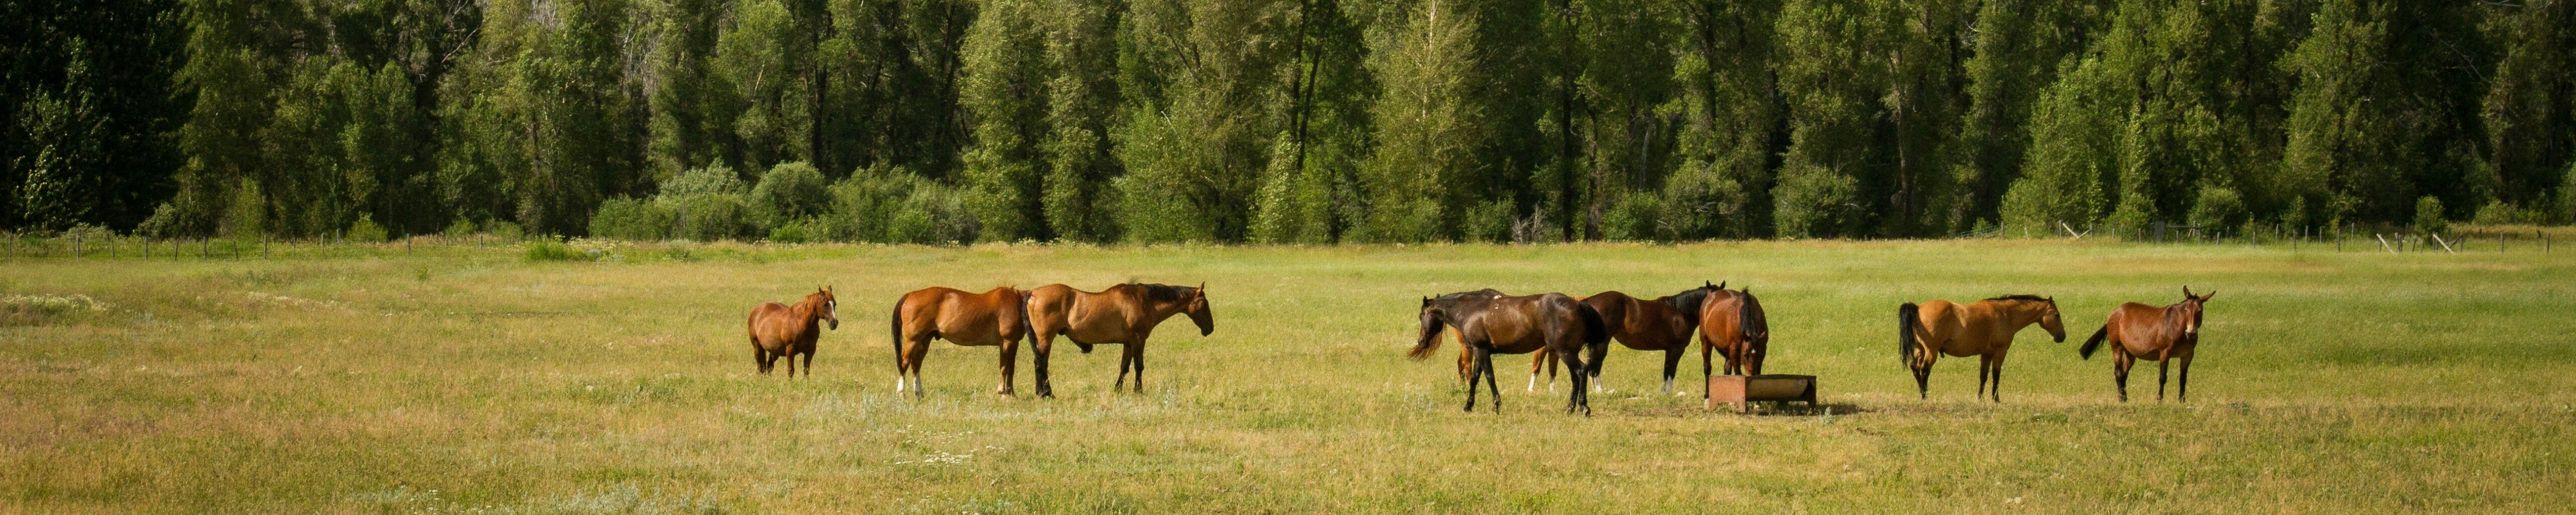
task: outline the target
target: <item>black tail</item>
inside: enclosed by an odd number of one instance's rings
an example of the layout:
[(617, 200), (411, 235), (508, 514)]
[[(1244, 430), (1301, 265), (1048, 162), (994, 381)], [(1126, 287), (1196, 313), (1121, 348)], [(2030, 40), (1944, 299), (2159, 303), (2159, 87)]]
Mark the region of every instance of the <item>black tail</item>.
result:
[(890, 342), (893, 348), (898, 375), (902, 373), (903, 356), (902, 309), (907, 296), (898, 299), (892, 310), (890, 317)]
[(1584, 341), (1585, 345), (1597, 345), (1606, 344), (1611, 338), (1610, 332), (1606, 327), (1606, 322), (1598, 312), (1589, 305), (1578, 302), (1576, 310), (1583, 323), (1585, 332)]
[(2084, 359), (2089, 359), (2097, 351), (2100, 346), (2107, 338), (2108, 325), (2106, 324), (2087, 339), (2087, 340), (2079, 349), (2080, 356)]
[(1918, 344), (1914, 330), (1915, 326), (1919, 323), (1919, 305), (1912, 303), (1904, 303), (1899, 309), (1900, 345), (1900, 361), (1911, 367), (1915, 360), (1915, 355)]

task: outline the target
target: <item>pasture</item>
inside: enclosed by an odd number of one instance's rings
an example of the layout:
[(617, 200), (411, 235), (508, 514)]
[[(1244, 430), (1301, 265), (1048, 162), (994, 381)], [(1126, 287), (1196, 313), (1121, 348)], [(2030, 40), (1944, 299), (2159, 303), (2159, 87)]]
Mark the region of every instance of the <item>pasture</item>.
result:
[[(2342, 252), (2324, 247), (1971, 240), (1957, 241), (1264, 247), (613, 245), (595, 262), (531, 261), (515, 246), (280, 247), (269, 259), (20, 258), (0, 263), (0, 292), (11, 295), (0, 332), (0, 513), (1786, 513), (2532, 513), (2576, 510), (2576, 251)], [(1426, 361), (1408, 361), (1419, 296), (1488, 287), (1513, 293), (1622, 291), (1652, 299), (1706, 280), (1752, 287), (1771, 314), (1769, 372), (1820, 375), (1827, 410), (1748, 416), (1700, 410), (1698, 351), (1683, 361), (1680, 396), (1657, 395), (1658, 354), (1612, 347), (1592, 418), (1563, 415), (1564, 391), (1524, 393), (1527, 356), (1497, 356), (1504, 411), (1465, 413), (1452, 340)], [(997, 398), (994, 350), (935, 343), (922, 369), (926, 397), (896, 396), (886, 316), (896, 296), (920, 287), (1070, 284), (1090, 291), (1128, 280), (1207, 285), (1217, 330), (1205, 338), (1177, 316), (1152, 337), (1143, 393), (1111, 393), (1118, 347), (1083, 354), (1059, 340), (1052, 364), (1056, 399), (1032, 396), (1031, 350), (1020, 351), (1019, 398)], [(2036, 326), (2021, 333), (2006, 364), (2001, 404), (1972, 400), (1976, 359), (1942, 359), (1924, 401), (1897, 355), (1895, 306), (1935, 298), (1963, 301), (2010, 293), (2052, 294), (2065, 314), (2068, 342), (2055, 344)], [(2119, 302), (2176, 303), (2184, 285), (2218, 294), (2208, 305), (2189, 404), (2155, 400), (2154, 363), (2140, 364), (2126, 405), (2115, 401), (2107, 355), (2081, 361), (2074, 350)], [(759, 301), (791, 302), (823, 284), (835, 287), (843, 324), (822, 336), (810, 379), (755, 375), (743, 317)]]

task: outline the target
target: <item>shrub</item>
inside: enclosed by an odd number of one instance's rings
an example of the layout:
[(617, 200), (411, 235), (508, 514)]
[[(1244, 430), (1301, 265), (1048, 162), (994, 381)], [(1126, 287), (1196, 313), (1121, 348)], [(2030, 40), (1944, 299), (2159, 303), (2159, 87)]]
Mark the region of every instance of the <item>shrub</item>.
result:
[(814, 166), (802, 161), (778, 164), (763, 176), (751, 191), (750, 202), (768, 224), (774, 227), (785, 222), (822, 213), (830, 207), (832, 197), (826, 181)]
[(973, 242), (979, 237), (983, 227), (966, 205), (964, 194), (954, 189), (923, 180), (913, 188), (887, 224), (887, 241), (903, 243), (946, 244)]
[(441, 234), (451, 237), (458, 237), (469, 236), (475, 233), (477, 229), (476, 225), (471, 220), (460, 218), (443, 230)]
[(1461, 222), (1461, 232), (1469, 241), (1482, 242), (1495, 242), (1510, 241), (1513, 222), (1514, 203), (1509, 199), (1505, 198), (1474, 204), (1467, 209)]
[(576, 250), (562, 243), (550, 240), (540, 240), (526, 244), (524, 256), (527, 261), (589, 261), (593, 258), (589, 253)]
[(2243, 227), (2247, 222), (2246, 208), (2240, 194), (2230, 187), (2216, 185), (2204, 185), (2200, 189), (2197, 199), (2187, 215), (2190, 223), (2214, 231), (2222, 229)]
[(2473, 218), (2474, 223), (2485, 225), (2521, 224), (2542, 224), (2548, 222), (2547, 213), (2540, 209), (2528, 209), (2518, 208), (2500, 201), (2491, 201), (2476, 212)]
[(676, 216), (667, 203), (648, 200), (619, 197), (604, 201), (591, 219), (589, 233), (594, 237), (644, 241), (669, 240)]
[(771, 228), (767, 237), (768, 241), (780, 243), (804, 243), (822, 240), (826, 230), (824, 221), (818, 217), (806, 217), (788, 221)]
[(711, 241), (731, 239), (746, 239), (756, 235), (759, 227), (753, 223), (753, 216), (740, 194), (700, 194), (672, 199), (657, 199), (655, 203), (669, 206), (673, 211), (675, 231), (671, 237), (699, 241)]
[(523, 228), (516, 223), (504, 220), (488, 221), (484, 224), (487, 232), (498, 239), (516, 241), (526, 237)]
[(855, 171), (852, 176), (830, 186), (828, 192), (831, 198), (830, 212), (823, 217), (821, 238), (844, 241), (892, 242), (889, 231), (891, 220), (901, 209), (917, 184), (924, 181), (903, 168), (873, 167)]
[(2414, 221), (2414, 229), (2421, 234), (2432, 234), (2444, 232), (2447, 228), (2447, 224), (2442, 203), (2438, 198), (2431, 196), (2423, 196), (2417, 201)]
[(717, 164), (707, 167), (686, 170), (679, 176), (661, 185), (658, 195), (664, 197), (684, 197), (705, 194), (721, 194), (738, 193), (744, 190), (743, 183), (732, 169), (722, 164)]
[(371, 220), (371, 215), (362, 214), (351, 226), (348, 230), (345, 237), (349, 241), (364, 243), (379, 243), (389, 240), (389, 232), (385, 229)]
[(1635, 192), (1618, 199), (1603, 217), (1604, 235), (1609, 240), (1638, 241), (1663, 239), (1658, 229), (1659, 222), (1663, 219), (1663, 205), (1660, 198), (1648, 192)]

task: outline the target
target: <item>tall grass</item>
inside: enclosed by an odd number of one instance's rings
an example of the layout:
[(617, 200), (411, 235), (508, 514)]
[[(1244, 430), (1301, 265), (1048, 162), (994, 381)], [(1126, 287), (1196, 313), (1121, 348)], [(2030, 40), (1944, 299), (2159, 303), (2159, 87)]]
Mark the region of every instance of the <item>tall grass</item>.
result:
[[(36, 317), (0, 329), (0, 512), (975, 513), (1142, 512), (1437, 513), (1888, 512), (2555, 512), (2575, 505), (2576, 346), (2567, 345), (2565, 314), (2576, 308), (2576, 255), (2537, 251), (2383, 254), (2268, 245), (2165, 246), (2017, 241), (1509, 246), (1456, 245), (1301, 248), (604, 244), (601, 262), (530, 261), (519, 246), (302, 247), (277, 259), (19, 259), (0, 266), (0, 294), (94, 299), (102, 313)], [(1593, 418), (1561, 415), (1563, 392), (1523, 393), (1518, 357), (1503, 357), (1504, 412), (1458, 413), (1463, 394), (1449, 360), (1405, 361), (1418, 296), (1486, 287), (1518, 292), (1671, 294), (1707, 279), (1752, 287), (1772, 313), (1772, 370), (1821, 375), (1829, 411), (1744, 416), (1699, 410), (1699, 397), (1658, 395), (1656, 354), (1613, 349)], [(1119, 347), (1084, 354), (1060, 344), (1052, 360), (1057, 399), (997, 398), (994, 350), (938, 344), (926, 362), (927, 398), (894, 395), (889, 344), (873, 323), (900, 293), (933, 284), (970, 288), (1062, 282), (1090, 289), (1128, 280), (1208, 284), (1218, 321), (1214, 336), (1167, 327), (1147, 350), (1146, 394), (1110, 393)], [(2189, 403), (2155, 402), (2152, 363), (2132, 377), (2132, 403), (2114, 401), (2107, 359), (2083, 360), (2036, 329), (2023, 333), (2005, 369), (2002, 405), (1972, 401), (1974, 359), (1944, 359), (1925, 402), (1893, 354), (1892, 313), (1898, 302), (2030, 293), (2055, 295), (2077, 341), (2119, 302), (2172, 303), (2184, 285), (2214, 290)], [(850, 329), (824, 335), (812, 380), (755, 375), (740, 324), (754, 303), (790, 300), (818, 285), (835, 285)], [(1023, 348), (1017, 382), (1028, 393), (1033, 363)], [(1696, 352), (1680, 375), (1697, 378)]]

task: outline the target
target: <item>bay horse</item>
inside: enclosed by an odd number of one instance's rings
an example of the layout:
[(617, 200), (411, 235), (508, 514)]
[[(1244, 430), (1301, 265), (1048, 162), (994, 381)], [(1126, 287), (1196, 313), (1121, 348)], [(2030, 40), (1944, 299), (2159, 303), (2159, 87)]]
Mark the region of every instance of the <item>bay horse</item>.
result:
[(897, 393), (908, 387), (916, 397), (922, 396), (920, 368), (932, 338), (945, 339), (959, 346), (999, 346), (1000, 383), (996, 393), (1013, 396), (1014, 361), (1018, 346), (1029, 325), (1024, 309), (1027, 292), (1006, 286), (978, 294), (945, 287), (930, 287), (904, 294), (894, 306), (891, 325), (898, 374)]
[[(1407, 356), (1416, 361), (1428, 358), (1436, 349), (1445, 328), (1456, 328), (1460, 343), (1475, 350), (1476, 366), (1471, 373), (1465, 411), (1472, 412), (1477, 392), (1476, 378), (1481, 377), (1492, 391), (1495, 409), (1499, 411), (1499, 389), (1496, 383), (1490, 355), (1552, 352), (1574, 370), (1584, 370), (1580, 353), (1585, 346), (1605, 346), (1610, 336), (1599, 313), (1581, 302), (1559, 293), (1511, 297), (1491, 289), (1423, 298), (1419, 313), (1418, 340)], [(1566, 410), (1590, 415), (1585, 374), (1573, 374), (1575, 386)]]
[(2159, 361), (2158, 401), (2162, 401), (2168, 367), (2178, 360), (2182, 370), (2176, 400), (2187, 401), (2188, 376), (2201, 325), (2204, 303), (2214, 296), (2214, 291), (2195, 296), (2184, 286), (2185, 301), (2161, 307), (2126, 302), (2112, 312), (2105, 325), (2090, 337), (2079, 349), (2080, 356), (2088, 360), (2105, 341), (2112, 342), (2115, 352), (2114, 377), (2122, 403), (2127, 401), (2126, 388), (2129, 370), (2137, 359)]
[(828, 323), (828, 329), (837, 330), (836, 302), (830, 287), (824, 286), (792, 306), (771, 302), (762, 303), (752, 310), (747, 320), (747, 334), (753, 349), (758, 373), (767, 375), (780, 358), (786, 358), (788, 378), (796, 377), (796, 355), (801, 354), (805, 361), (805, 375), (810, 377), (811, 361), (820, 332), (817, 326), (818, 320)]
[[(1662, 351), (1664, 355), (1661, 392), (1673, 393), (1672, 384), (1680, 360), (1691, 346), (1691, 335), (1698, 329), (1702, 306), (1712, 292), (1725, 290), (1724, 284), (1711, 284), (1704, 282), (1703, 286), (1651, 300), (1637, 298), (1618, 291), (1606, 291), (1579, 299), (1600, 313), (1613, 340), (1628, 348), (1641, 351)], [(1588, 356), (1587, 380), (1594, 390), (1601, 390), (1600, 378), (1607, 347), (1594, 348)], [(1552, 354), (1540, 353), (1533, 357), (1530, 391), (1535, 391), (1539, 370), (1544, 366), (1549, 373), (1548, 381), (1552, 386), (1558, 362)]]
[(1978, 397), (1989, 396), (1999, 404), (2001, 370), (2015, 334), (2033, 324), (2039, 324), (2059, 344), (2066, 340), (2060, 314), (2052, 298), (2033, 295), (2005, 295), (1962, 305), (1943, 300), (1931, 300), (1920, 304), (1906, 303), (1899, 307), (1900, 359), (1910, 367), (1917, 382), (1919, 396), (1928, 400), (1928, 379), (1933, 366), (1942, 354), (1957, 357), (1980, 356)]
[(1768, 335), (1767, 316), (1758, 300), (1747, 287), (1737, 290), (1714, 289), (1702, 303), (1698, 326), (1702, 350), (1704, 377), (1715, 375), (1710, 362), (1712, 353), (1723, 356), (1726, 363), (1725, 374), (1760, 375), (1767, 349)]
[(1052, 397), (1048, 365), (1053, 339), (1060, 334), (1074, 342), (1083, 353), (1089, 353), (1096, 344), (1123, 344), (1119, 375), (1113, 390), (1123, 387), (1131, 366), (1135, 374), (1135, 392), (1143, 392), (1145, 343), (1156, 326), (1176, 314), (1186, 314), (1205, 336), (1213, 333), (1214, 323), (1202, 283), (1199, 287), (1130, 283), (1112, 286), (1100, 292), (1084, 292), (1062, 284), (1053, 284), (1030, 290), (1027, 310), (1035, 346), (1035, 381), (1039, 397)]

